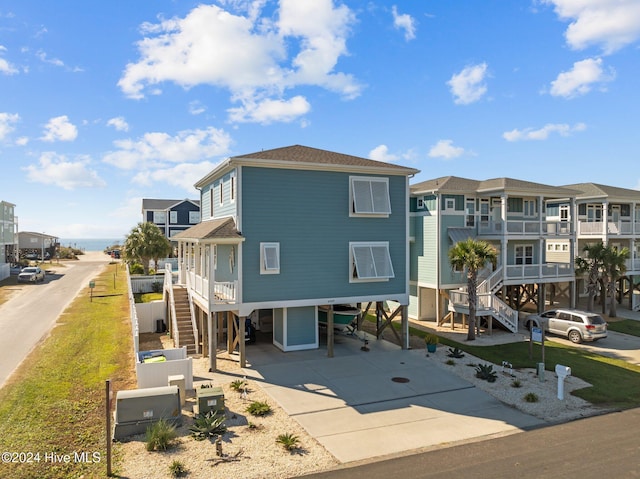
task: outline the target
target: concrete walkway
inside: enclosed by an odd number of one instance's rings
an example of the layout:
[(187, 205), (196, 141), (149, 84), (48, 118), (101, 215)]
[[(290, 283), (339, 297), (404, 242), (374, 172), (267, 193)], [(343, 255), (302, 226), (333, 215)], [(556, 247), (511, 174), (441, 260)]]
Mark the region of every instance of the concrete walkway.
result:
[(369, 340), (368, 351), (362, 351), (363, 341), (352, 336), (336, 335), (335, 357), (327, 358), (325, 349), (285, 353), (277, 352), (271, 344), (257, 343), (247, 348), (251, 366), (245, 369), (246, 375), (261, 382), (268, 395), (342, 463), (346, 463), (460, 442), (513, 433), (542, 425), (542, 421), (505, 405), (466, 381), (430, 363), (423, 350), (404, 350), (384, 340)]

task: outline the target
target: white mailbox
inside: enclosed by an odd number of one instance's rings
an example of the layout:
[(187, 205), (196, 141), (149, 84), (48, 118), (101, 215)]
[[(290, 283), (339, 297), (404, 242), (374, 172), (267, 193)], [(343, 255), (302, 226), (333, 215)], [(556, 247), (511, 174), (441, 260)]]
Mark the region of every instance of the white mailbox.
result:
[(558, 377), (558, 391), (557, 395), (558, 399), (563, 400), (564, 398), (564, 381), (567, 377), (571, 375), (571, 368), (563, 365), (558, 364), (555, 368), (555, 371)]

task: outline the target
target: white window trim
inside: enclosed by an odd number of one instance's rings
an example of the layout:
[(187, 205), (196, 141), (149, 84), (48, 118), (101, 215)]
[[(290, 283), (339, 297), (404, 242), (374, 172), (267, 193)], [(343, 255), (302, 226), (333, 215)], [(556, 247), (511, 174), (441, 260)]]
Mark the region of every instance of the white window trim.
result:
[(224, 205), (224, 181), (221, 179), (219, 182), (219, 205), (222, 206)]
[[(349, 282), (378, 282), (387, 281), (395, 277), (392, 261), (390, 255), (388, 242), (349, 242)], [(383, 246), (386, 250), (386, 257), (390, 271), (390, 275), (377, 275), (364, 278), (356, 277), (357, 273), (357, 266), (355, 256), (355, 248), (369, 248), (374, 269), (376, 269), (375, 257), (374, 259), (372, 248), (378, 248)]]
[[(279, 243), (272, 242), (260, 243), (260, 274), (280, 274), (280, 256)], [(276, 265), (268, 266), (267, 263), (267, 250), (273, 250), (275, 253), (275, 259)]]
[(452, 198), (449, 197), (445, 198), (445, 211), (452, 212), (450, 211), (455, 211), (455, 198)]
[[(534, 248), (533, 244), (524, 244), (515, 246), (514, 255), (514, 264), (520, 266), (524, 266), (533, 264), (534, 256)], [(522, 248), (522, 253), (520, 256), (518, 253), (518, 249)], [(527, 255), (527, 249), (531, 249), (531, 255)], [(527, 263), (526, 261), (529, 257), (531, 259), (531, 263)], [(518, 258), (521, 258), (522, 262), (518, 263)]]
[(418, 198), (417, 201), (417, 209), (424, 209), (424, 199), (422, 198)]
[(231, 175), (230, 180), (230, 202), (233, 203), (235, 202), (237, 192), (236, 191), (236, 177), (235, 175)]
[[(391, 213), (391, 209), (389, 185), (389, 178), (380, 177), (351, 176), (349, 179), (349, 216), (358, 217), (376, 217), (387, 218)], [(369, 189), (371, 196), (372, 211), (356, 211), (356, 204), (354, 194), (355, 189), (354, 184), (356, 181), (361, 182), (369, 182)], [(375, 211), (373, 205), (373, 194), (371, 190), (372, 183), (381, 183), (385, 184), (387, 197), (386, 200), (385, 210), (381, 211)]]
[(176, 211), (170, 211), (169, 214), (170, 219), (169, 222), (171, 224), (177, 224), (178, 222), (178, 212)]
[(199, 224), (200, 222), (200, 212), (196, 210), (192, 210), (194, 211), (189, 211), (189, 224)]

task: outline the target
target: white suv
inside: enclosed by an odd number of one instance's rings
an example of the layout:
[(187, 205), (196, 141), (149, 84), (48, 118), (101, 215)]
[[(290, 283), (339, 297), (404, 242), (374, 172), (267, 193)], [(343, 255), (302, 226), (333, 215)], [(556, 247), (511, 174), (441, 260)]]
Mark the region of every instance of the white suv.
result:
[(583, 341), (594, 341), (607, 337), (607, 323), (599, 314), (573, 309), (555, 309), (540, 314), (529, 315), (526, 320), (525, 325), (529, 330), (532, 327), (544, 327), (545, 331), (551, 333), (564, 336), (574, 343), (580, 343)]

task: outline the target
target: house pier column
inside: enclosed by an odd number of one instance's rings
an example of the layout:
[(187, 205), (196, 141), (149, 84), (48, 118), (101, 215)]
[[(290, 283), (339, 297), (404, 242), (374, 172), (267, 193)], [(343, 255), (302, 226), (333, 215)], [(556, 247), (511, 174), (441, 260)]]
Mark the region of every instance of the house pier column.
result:
[(239, 317), (239, 353), (240, 367), (245, 369), (246, 365), (246, 350), (245, 352), (246, 346), (245, 337), (246, 331), (245, 324), (246, 316), (241, 316), (243, 317)]
[(207, 313), (208, 331), (208, 343), (209, 365), (209, 372), (215, 372), (217, 369), (217, 339), (215, 332), (217, 324), (217, 313)]
[(407, 350), (410, 348), (409, 342), (409, 332), (408, 309), (408, 305), (401, 305), (401, 329), (402, 345), (402, 349)]
[(331, 358), (334, 357), (334, 312), (333, 305), (330, 305), (327, 314), (327, 356)]

